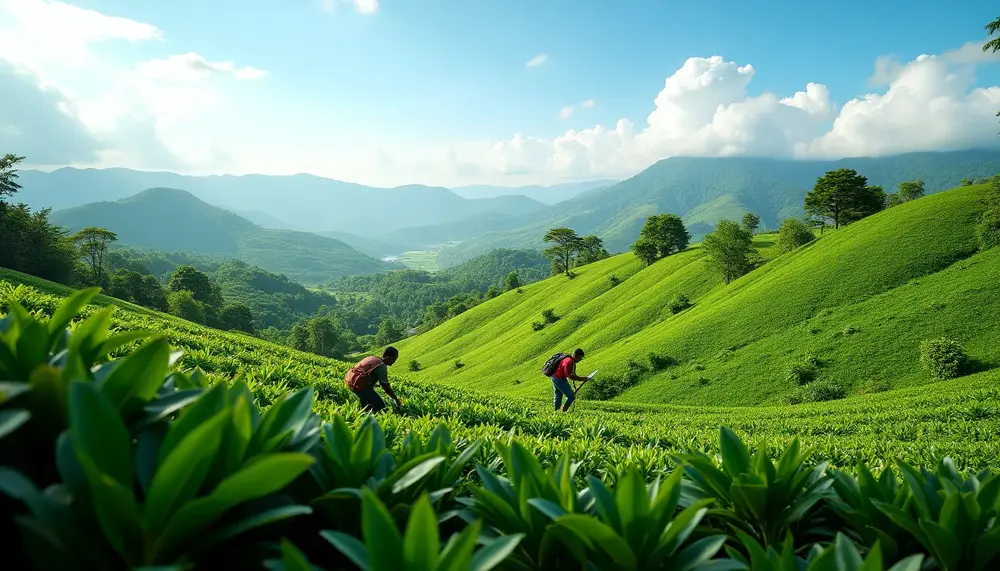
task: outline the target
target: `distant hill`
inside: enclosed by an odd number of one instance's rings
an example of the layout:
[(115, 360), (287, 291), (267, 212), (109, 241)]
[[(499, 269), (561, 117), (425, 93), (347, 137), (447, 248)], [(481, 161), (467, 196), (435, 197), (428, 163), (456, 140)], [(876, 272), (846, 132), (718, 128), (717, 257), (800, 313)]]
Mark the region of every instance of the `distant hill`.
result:
[(514, 187), (479, 185), (452, 187), (453, 192), (465, 198), (485, 198), (509, 195), (523, 195), (543, 203), (552, 205), (572, 198), (591, 189), (607, 187), (616, 184), (620, 180), (612, 179), (601, 179), (587, 181), (564, 183), (548, 186), (537, 185)]
[[(935, 381), (919, 364), (920, 342), (944, 336), (962, 343), (975, 362), (974, 370), (1000, 370), (1000, 315), (986, 310), (1000, 298), (1000, 247), (978, 252), (975, 227), (985, 207), (986, 185), (975, 185), (938, 193), (894, 207), (822, 236), (810, 244), (781, 256), (771, 247), (775, 234), (758, 235), (756, 243), (770, 261), (726, 286), (707, 262), (699, 245), (644, 267), (630, 252), (581, 267), (573, 281), (559, 275), (522, 288), (524, 293), (507, 292), (399, 345), (400, 353), (418, 359), (423, 368), (414, 377), (492, 393), (544, 398), (552, 394), (551, 383), (537, 371), (549, 355), (582, 346), (588, 354), (578, 371), (584, 374), (598, 368), (602, 377), (637, 383), (616, 397), (620, 401), (705, 406), (739, 406), (787, 404), (805, 382), (823, 382), (823, 399), (919, 386)], [(668, 303), (683, 293), (694, 305), (674, 315)], [(532, 325), (549, 308), (559, 320), (536, 332)], [(658, 358), (659, 370), (650, 370), (650, 353)], [(809, 363), (808, 375), (791, 375)], [(646, 368), (640, 373), (629, 361)]]
[(675, 157), (662, 160), (636, 175), (613, 186), (585, 192), (571, 201), (545, 211), (543, 218), (538, 212), (517, 228), (485, 228), (482, 234), (453, 238), (464, 242), (441, 253), (438, 263), (446, 267), (499, 247), (538, 248), (542, 246), (541, 238), (547, 229), (556, 226), (570, 226), (582, 234), (598, 234), (611, 252), (626, 252), (649, 215), (665, 212), (681, 215), (695, 239), (701, 239), (722, 218), (740, 218), (745, 211), (753, 211), (761, 217), (763, 228), (776, 229), (783, 218), (802, 215), (803, 197), (826, 171), (841, 168), (851, 168), (868, 177), (870, 183), (882, 186), (891, 193), (901, 181), (924, 179), (928, 194), (957, 186), (963, 179), (989, 176), (1000, 173), (1000, 150), (968, 150), (950, 152), (924, 152), (874, 158), (850, 158), (833, 161), (809, 161), (738, 157), (709, 158)]
[(404, 226), (444, 224), (487, 213), (521, 215), (544, 209), (546, 205), (525, 196), (503, 196), (488, 198), (466, 199), (446, 188), (411, 185), (388, 189), (371, 187), (303, 174), (291, 176), (248, 175), (244, 176), (187, 176), (165, 172), (148, 172), (117, 168), (105, 169), (79, 169), (66, 167), (49, 173), (33, 170), (21, 170), (19, 182), (24, 187), (17, 197), (33, 207), (51, 207), (56, 210), (97, 202), (117, 201), (148, 188), (173, 188), (186, 190), (205, 202), (230, 210), (251, 213), (250, 218), (265, 225), (284, 224), (290, 229), (310, 231), (338, 231), (374, 237)]
[(118, 233), (120, 245), (220, 255), (236, 258), (303, 283), (317, 283), (338, 276), (376, 273), (397, 267), (364, 254), (341, 241), (308, 233), (288, 230), (264, 229), (237, 215), (201, 201), (189, 192), (168, 188), (152, 188), (116, 202), (99, 202), (54, 212), (51, 217), (52, 222), (75, 232), (87, 226), (103, 227)]

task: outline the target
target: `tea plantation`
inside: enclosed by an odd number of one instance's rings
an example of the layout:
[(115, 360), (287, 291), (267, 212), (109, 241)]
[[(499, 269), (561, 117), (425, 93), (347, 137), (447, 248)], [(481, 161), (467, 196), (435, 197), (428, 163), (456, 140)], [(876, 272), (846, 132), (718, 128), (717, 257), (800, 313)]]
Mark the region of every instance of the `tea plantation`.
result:
[[(942, 382), (822, 403), (752, 407), (667, 406), (581, 400), (571, 415), (555, 414), (547, 400), (495, 395), (488, 383), (460, 390), (424, 380), (393, 379), (405, 406), (396, 414), (362, 415), (342, 380), (348, 364), (276, 346), (251, 337), (211, 330), (87, 291), (77, 292), (21, 274), (0, 270), (0, 392), (0, 531), (13, 540), (4, 557), (16, 569), (500, 569), (988, 569), (1000, 563), (998, 451), (1000, 375), (989, 370)], [(518, 294), (512, 292), (486, 305), (500, 306)]]
[[(979, 252), (975, 227), (986, 207), (987, 185), (961, 187), (908, 202), (819, 237), (816, 241), (783, 255), (775, 252), (773, 234), (756, 236), (757, 246), (770, 261), (727, 286), (707, 264), (698, 245), (644, 267), (629, 253), (578, 268), (575, 279), (553, 278), (504, 294), (398, 346), (407, 359), (417, 358), (422, 368), (415, 378), (496, 393), (540, 397), (551, 392), (550, 383), (536, 371), (549, 355), (581, 346), (587, 353), (579, 373), (601, 370), (594, 382), (614, 385), (602, 397), (638, 403), (751, 406), (785, 404), (801, 400), (802, 384), (821, 382), (836, 397), (918, 386), (935, 381), (919, 363), (920, 342), (945, 336), (963, 345), (973, 359), (971, 370), (986, 371), (1000, 363), (1000, 312), (992, 311), (1000, 297), (1000, 248)], [(675, 314), (668, 303), (683, 294), (693, 305)], [(555, 320), (536, 331), (534, 325), (549, 308)]]

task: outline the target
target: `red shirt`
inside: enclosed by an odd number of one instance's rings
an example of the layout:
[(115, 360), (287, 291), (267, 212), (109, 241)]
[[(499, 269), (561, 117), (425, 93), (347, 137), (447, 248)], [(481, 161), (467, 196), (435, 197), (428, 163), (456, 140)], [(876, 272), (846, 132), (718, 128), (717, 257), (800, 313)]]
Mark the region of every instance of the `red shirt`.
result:
[(565, 357), (559, 364), (554, 374), (555, 377), (562, 379), (568, 379), (573, 375), (575, 375), (575, 360), (571, 357)]

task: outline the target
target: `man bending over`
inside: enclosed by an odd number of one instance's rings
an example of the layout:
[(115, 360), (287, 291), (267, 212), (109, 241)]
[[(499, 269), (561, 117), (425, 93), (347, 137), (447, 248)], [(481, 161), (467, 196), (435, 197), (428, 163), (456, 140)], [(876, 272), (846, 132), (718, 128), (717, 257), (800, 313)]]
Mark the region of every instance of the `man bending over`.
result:
[(398, 358), (398, 350), (394, 347), (390, 346), (385, 349), (382, 357), (370, 356), (363, 359), (348, 371), (345, 377), (347, 387), (358, 396), (363, 411), (377, 413), (385, 408), (385, 403), (375, 390), (374, 386), (377, 382), (386, 394), (397, 402), (397, 406), (402, 407), (402, 402), (392, 389), (388, 380), (387, 367), (393, 365)]
[(554, 390), (554, 400), (555, 410), (559, 410), (564, 394), (566, 398), (565, 403), (562, 408), (562, 412), (567, 412), (576, 397), (569, 380), (580, 381), (586, 381), (587, 377), (581, 377), (576, 374), (576, 364), (584, 358), (584, 352), (581, 348), (577, 348), (572, 356), (568, 356), (562, 359), (556, 369), (551, 379)]

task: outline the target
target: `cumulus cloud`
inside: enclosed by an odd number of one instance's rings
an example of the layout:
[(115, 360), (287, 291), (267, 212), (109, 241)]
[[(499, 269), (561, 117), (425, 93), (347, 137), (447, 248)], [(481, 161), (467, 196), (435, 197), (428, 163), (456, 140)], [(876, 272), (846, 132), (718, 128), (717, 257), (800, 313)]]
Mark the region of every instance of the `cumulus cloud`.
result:
[(566, 119), (570, 118), (578, 109), (591, 109), (596, 107), (596, 101), (593, 99), (588, 99), (578, 104), (576, 104), (565, 106), (560, 110), (559, 118)]
[(322, 0), (321, 6), (323, 10), (329, 13), (336, 11), (338, 4), (351, 4), (356, 12), (360, 14), (368, 15), (376, 13), (379, 9), (379, 0)]
[(221, 146), (215, 135), (201, 124), (206, 116), (226, 106), (225, 82), (260, 80), (268, 74), (263, 70), (226, 61), (211, 61), (193, 52), (124, 64), (95, 55), (90, 46), (98, 42), (162, 41), (164, 33), (156, 26), (49, 0), (0, 0), (0, 86), (5, 104), (0, 111), (0, 141), (9, 149), (15, 149), (34, 165), (80, 164), (126, 166), (140, 168), (179, 169), (232, 165), (232, 157)]
[[(975, 87), (975, 67), (998, 60), (997, 56), (981, 52), (981, 43), (974, 42), (937, 56), (924, 55), (904, 64), (892, 58), (879, 58), (870, 83), (883, 86), (881, 92), (864, 95), (839, 105), (831, 100), (828, 87), (820, 83), (808, 83), (803, 89), (787, 96), (771, 93), (751, 95), (747, 88), (757, 72), (751, 64), (742, 65), (719, 56), (690, 58), (665, 80), (641, 129), (627, 119), (620, 119), (613, 128), (601, 126), (571, 131), (553, 139), (536, 138), (520, 133), (507, 141), (461, 146), (453, 153), (465, 162), (477, 165), (482, 172), (511, 177), (532, 169), (537, 178), (551, 180), (600, 176), (628, 176), (662, 158), (673, 156), (721, 156), (744, 155), (795, 158), (841, 158), (847, 156), (873, 156), (914, 151), (998, 146), (994, 115), (1000, 107), (1000, 87)], [(586, 104), (564, 107), (559, 116), (567, 119)]]
[(525, 65), (528, 68), (534, 68), (539, 67), (545, 64), (548, 60), (548, 55), (545, 53), (539, 53), (530, 59)]
[(0, 107), (0, 149), (13, 150), (38, 164), (57, 165), (95, 160), (97, 151), (100, 145), (78, 118), (75, 105), (66, 95), (56, 88), (42, 85), (37, 77), (28, 70), (18, 68), (12, 63), (0, 57), (0, 99), (4, 102)]

